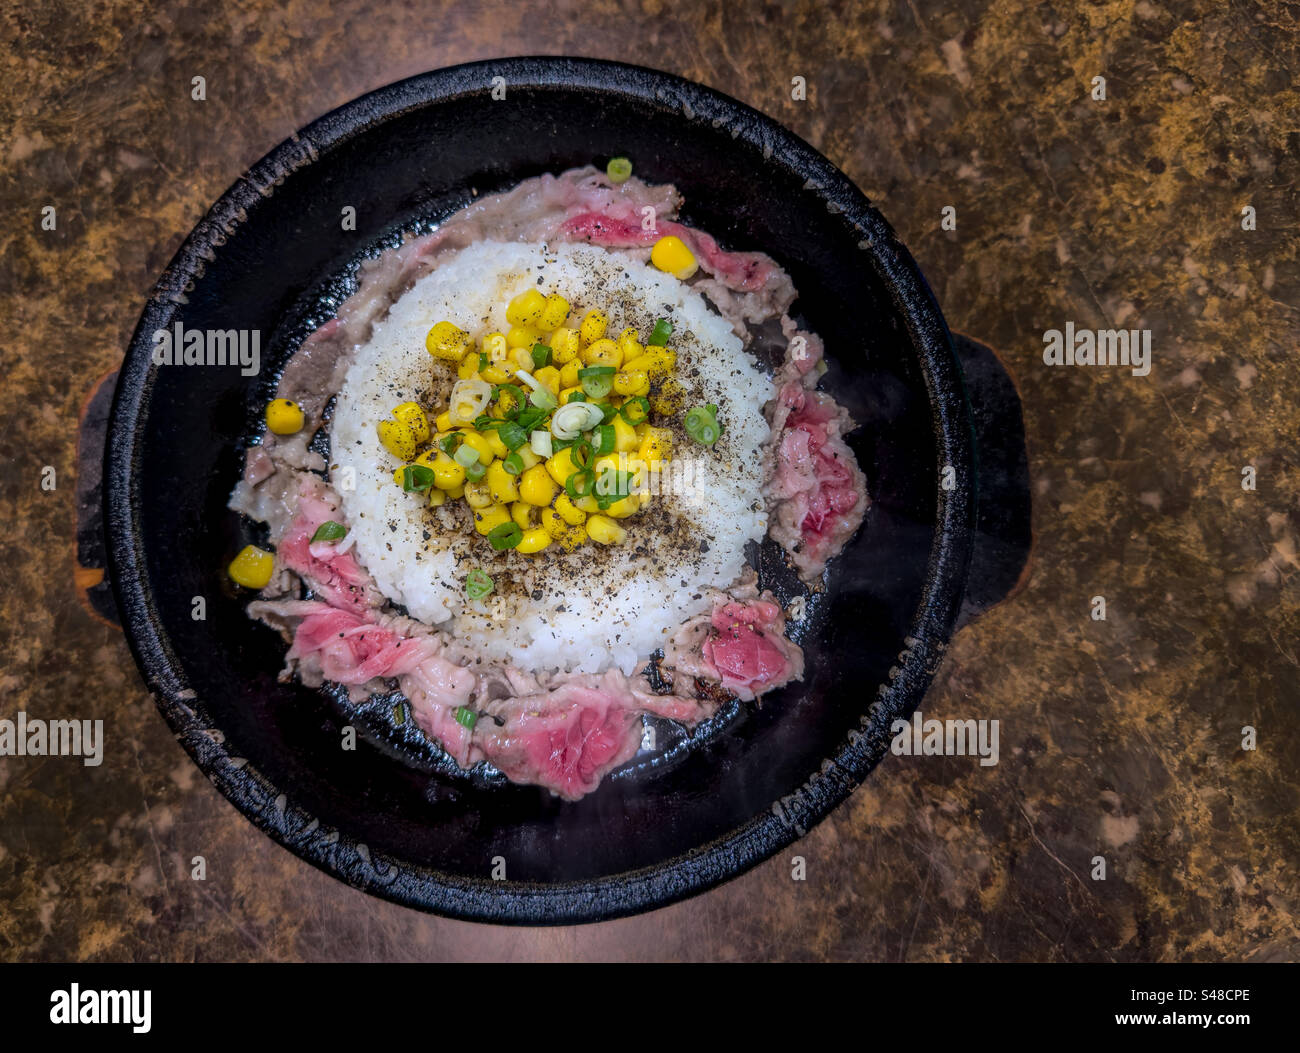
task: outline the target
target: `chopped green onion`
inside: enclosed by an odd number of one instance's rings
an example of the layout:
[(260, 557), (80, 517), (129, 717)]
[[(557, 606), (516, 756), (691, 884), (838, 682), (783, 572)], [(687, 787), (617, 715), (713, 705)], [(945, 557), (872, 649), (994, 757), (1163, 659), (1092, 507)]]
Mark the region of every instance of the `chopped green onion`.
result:
[(593, 447), (587, 440), (580, 438), (570, 445), (572, 451), (570, 455), (571, 461), (581, 469), (589, 468), (593, 460)]
[(434, 471), (425, 465), (406, 465), (403, 470), (403, 481), (402, 485), (405, 492), (422, 492), (427, 490), (434, 484)]
[(599, 399), (605, 397), (612, 390), (615, 371), (613, 366), (591, 366), (580, 370), (578, 374), (583, 392), (592, 399)]
[(528, 442), (528, 433), (517, 422), (507, 421), (498, 430), (498, 435), (504, 445), (510, 450), (514, 451)]
[(556, 397), (548, 390), (544, 387), (540, 387), (532, 392), (529, 399), (532, 406), (544, 412), (552, 411), (557, 408), (558, 404)]
[(502, 400), (504, 395), (509, 394), (514, 405), (507, 408), (503, 402), (499, 402), (507, 418), (514, 419), (526, 405), (526, 396), (522, 389), (516, 385), (507, 383), (508, 384), (494, 385), (492, 393), (493, 399)]
[(476, 482), (482, 479), (486, 472), (486, 466), (480, 461), (476, 461), (465, 469), (467, 479), (472, 482)]
[(457, 722), (467, 729), (472, 731), (477, 721), (477, 712), (462, 706), (456, 708), (454, 712), (454, 717)]
[(531, 352), (535, 370), (539, 369), (551, 364), (552, 350), (549, 346), (539, 343), (535, 343), (532, 348)]
[(634, 396), (625, 400), (618, 412), (625, 422), (634, 427), (646, 422), (650, 414), (650, 402), (645, 396)]
[(479, 452), (470, 445), (466, 444), (457, 449), (453, 456), (453, 460), (464, 468), (468, 468), (472, 465), (478, 463), (480, 458)]
[(594, 404), (602, 411), (601, 424), (610, 424), (619, 414), (619, 408), (611, 402), (606, 401)]
[(519, 414), (515, 421), (519, 427), (527, 431), (533, 430), (539, 423), (545, 419), (549, 411), (534, 407), (530, 407)]
[(569, 475), (565, 483), (565, 489), (570, 498), (578, 498), (590, 496), (594, 488), (595, 482), (594, 472), (590, 469), (583, 469)]
[(595, 454), (599, 456), (610, 453), (614, 450), (616, 439), (613, 425), (602, 424), (595, 429), (597, 434), (597, 443), (594, 448)]
[(347, 530), (343, 525), (335, 521), (330, 520), (323, 523), (319, 526), (311, 538), (311, 542), (338, 540), (346, 536)]
[(626, 182), (632, 174), (632, 162), (626, 157), (620, 156), (611, 159), (607, 164), (606, 173), (611, 183), (618, 184)]
[(671, 335), (673, 330), (673, 326), (669, 320), (664, 318), (659, 318), (656, 322), (651, 335), (647, 341), (647, 346), (664, 346)]
[(487, 537), (494, 550), (501, 551), (514, 548), (521, 542), (523, 535), (522, 530), (518, 524), (513, 521), (501, 524), (488, 532)]
[(475, 428), (480, 431), (486, 431), (498, 428), (506, 421), (490, 417), (485, 414), (476, 418), (473, 423)]
[(705, 445), (711, 445), (716, 442), (721, 433), (721, 427), (716, 419), (717, 406), (710, 404), (702, 407), (696, 407), (687, 412), (685, 419), (685, 429), (692, 438)]
[(583, 391), (579, 390), (570, 392), (566, 399), (566, 404), (578, 402), (583, 402), (587, 401), (587, 397)]
[(478, 371), (481, 372), (487, 368), (490, 360), (488, 354), (485, 352), (480, 352), (478, 358)]
[(464, 439), (464, 433), (457, 431), (450, 434), (441, 440), (438, 444), (443, 451), (450, 456), (454, 454)]
[(493, 591), (494, 587), (493, 579), (484, 571), (478, 567), (469, 571), (466, 578), (466, 593), (471, 600), (481, 600)]
[(524, 462), (518, 451), (510, 452), (507, 457), (503, 459), (503, 467), (506, 472), (513, 475), (518, 475), (522, 473), (524, 469)]
[(550, 458), (554, 452), (554, 446), (551, 433), (545, 430), (539, 430), (531, 433), (530, 438), (530, 447), (535, 454), (543, 458)]

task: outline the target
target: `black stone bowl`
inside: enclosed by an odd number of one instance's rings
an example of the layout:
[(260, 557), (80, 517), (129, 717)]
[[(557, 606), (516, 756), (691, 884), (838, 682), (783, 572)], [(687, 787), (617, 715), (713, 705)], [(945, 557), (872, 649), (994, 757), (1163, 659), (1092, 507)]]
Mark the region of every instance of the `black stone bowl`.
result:
[[(924, 693), (971, 589), (970, 562), (981, 519), (991, 527), (977, 607), (999, 598), (1024, 564), (1028, 520), (1018, 405), (1004, 375), (985, 351), (965, 347), (986, 400), (973, 414), (952, 338), (924, 279), (886, 221), (826, 158), (769, 119), (715, 91), (651, 70), (590, 60), (523, 58), (469, 64), (422, 75), (376, 91), (321, 118), (260, 161), (224, 195), (180, 249), (148, 301), (119, 375), (105, 449), (105, 513), (111, 579), (132, 650), (166, 720), (199, 766), (241, 812), (291, 851), (354, 886), (410, 906), (468, 919), (517, 923), (581, 922), (629, 914), (686, 897), (739, 874), (792, 842), (838, 805), (887, 752), (891, 721), (912, 712)], [(826, 340), (830, 369), (823, 381), (861, 424), (850, 440), (869, 480), (872, 505), (863, 527), (833, 567), (804, 629), (807, 678), (752, 705), (735, 705), (691, 737), (679, 732), (666, 752), (639, 758), (579, 803), (446, 766), (387, 698), (352, 713), (334, 696), (276, 680), (286, 648), (273, 632), (250, 621), (224, 572), (231, 555), (258, 531), (224, 507), (242, 466), (242, 450), (286, 357), (348, 291), (356, 262), (486, 194), (530, 177), (622, 154), (647, 181), (672, 181), (686, 196), (685, 220), (714, 234), (728, 248), (765, 250), (790, 272), (800, 293), (795, 314)], [(233, 366), (153, 365), (153, 333), (179, 323), (187, 330), (246, 330), (261, 333), (261, 371), (249, 377)], [(787, 596), (792, 583), (769, 549), (761, 559), (765, 580)], [(990, 438), (977, 481), (976, 421)], [(356, 750), (340, 748), (348, 724), (359, 730)], [(357, 229), (346, 231), (340, 217), (354, 207)]]

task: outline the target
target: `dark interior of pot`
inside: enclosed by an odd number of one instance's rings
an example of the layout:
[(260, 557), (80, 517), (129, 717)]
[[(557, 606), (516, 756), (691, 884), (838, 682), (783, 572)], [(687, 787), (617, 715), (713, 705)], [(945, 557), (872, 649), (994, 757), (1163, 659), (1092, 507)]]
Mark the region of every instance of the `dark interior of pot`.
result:
[[(898, 658), (921, 599), (935, 533), (936, 451), (934, 416), (917, 357), (888, 289), (854, 231), (797, 172), (771, 162), (727, 125), (685, 120), (679, 108), (586, 88), (514, 88), (506, 104), (481, 91), (418, 108), (356, 130), (256, 200), (219, 245), (172, 318), (190, 329), (248, 329), (262, 332), (262, 373), (251, 378), (230, 367), (159, 368), (144, 404), (134, 479), (145, 570), (174, 670), (199, 694), (193, 705), (224, 734), (227, 752), (246, 759), (301, 809), (385, 855), (452, 875), (485, 879), (496, 856), (505, 858), (511, 880), (550, 884), (620, 874), (691, 852), (769, 810), (842, 747)], [(807, 678), (754, 704), (739, 705), (674, 749), (638, 759), (579, 803), (563, 802), (542, 790), (447, 771), (409, 725), (397, 726), (389, 699), (356, 716), (327, 694), (278, 681), (286, 645), (270, 630), (249, 621), (224, 569), (234, 551), (258, 532), (226, 509), (246, 439), (288, 353), (344, 292), (356, 259), (470, 202), (530, 176), (619, 156), (629, 156), (642, 179), (674, 182), (686, 197), (684, 220), (714, 234), (728, 248), (765, 250), (789, 271), (799, 291), (795, 316), (825, 338), (830, 369), (823, 382), (861, 423), (849, 440), (868, 476), (872, 505), (862, 529), (837, 562), (801, 636), (807, 655)], [(356, 750), (343, 750), (343, 726), (352, 723), (361, 731)], [(783, 588), (779, 559), (762, 559), (769, 582)], [(356, 209), (356, 231), (342, 229), (344, 207)], [(194, 597), (206, 598), (206, 619), (192, 618)]]

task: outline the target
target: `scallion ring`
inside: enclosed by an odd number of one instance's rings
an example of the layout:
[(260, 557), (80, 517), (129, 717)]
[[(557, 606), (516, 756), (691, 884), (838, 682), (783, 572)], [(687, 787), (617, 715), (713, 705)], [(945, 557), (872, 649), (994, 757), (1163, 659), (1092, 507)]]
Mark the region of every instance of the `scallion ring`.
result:
[(597, 439), (594, 449), (595, 455), (600, 456), (613, 452), (616, 443), (615, 430), (612, 425), (602, 424), (595, 429)]
[(480, 461), (476, 461), (465, 468), (466, 478), (471, 482), (477, 482), (482, 479), (486, 472), (486, 466)]
[(515, 451), (510, 453), (507, 457), (503, 459), (503, 467), (506, 472), (512, 475), (518, 475), (522, 473), (525, 466), (522, 458), (518, 452)]
[(472, 730), (476, 724), (478, 717), (476, 712), (465, 707), (461, 706), (454, 709), (454, 717), (457, 723), (464, 727), (468, 730)]
[(466, 594), (472, 600), (481, 600), (493, 591), (494, 587), (493, 579), (484, 571), (478, 567), (469, 571), (466, 578)]
[(604, 398), (612, 390), (615, 368), (611, 366), (590, 366), (578, 371), (578, 375), (582, 389), (587, 396), (594, 399)]
[(478, 451), (473, 447), (467, 444), (463, 444), (452, 456), (454, 461), (462, 467), (467, 469), (472, 465), (479, 463), (480, 456)]
[(543, 458), (550, 458), (554, 452), (554, 447), (551, 432), (544, 430), (532, 431), (529, 446), (535, 454)]
[(607, 164), (606, 173), (610, 182), (616, 185), (626, 182), (632, 174), (632, 163), (627, 157), (619, 156), (611, 159)]
[(634, 427), (646, 422), (650, 414), (650, 402), (645, 396), (632, 396), (624, 401), (618, 412), (625, 422)]
[(594, 472), (590, 469), (584, 469), (569, 475), (565, 483), (566, 493), (572, 498), (580, 498), (590, 496), (595, 486), (595, 479)]
[(552, 350), (549, 346), (539, 343), (534, 343), (531, 353), (535, 369), (540, 369), (551, 364)]
[(704, 445), (711, 445), (715, 443), (721, 434), (721, 427), (716, 419), (716, 406), (711, 404), (707, 406), (696, 407), (687, 412), (685, 419), (685, 428), (689, 436)]
[(511, 421), (506, 421), (498, 428), (498, 435), (502, 443), (511, 451), (516, 450), (528, 442), (528, 433), (518, 423)]
[(486, 535), (489, 542), (495, 550), (502, 551), (515, 548), (520, 542), (523, 536), (522, 528), (512, 520), (491, 529)]
[(415, 464), (405, 466), (403, 470), (403, 480), (402, 484), (404, 492), (420, 492), (427, 491), (434, 483), (434, 471), (427, 466)]
[(656, 322), (651, 335), (647, 341), (647, 346), (664, 346), (671, 335), (673, 330), (673, 326), (669, 320), (665, 318), (659, 318)]

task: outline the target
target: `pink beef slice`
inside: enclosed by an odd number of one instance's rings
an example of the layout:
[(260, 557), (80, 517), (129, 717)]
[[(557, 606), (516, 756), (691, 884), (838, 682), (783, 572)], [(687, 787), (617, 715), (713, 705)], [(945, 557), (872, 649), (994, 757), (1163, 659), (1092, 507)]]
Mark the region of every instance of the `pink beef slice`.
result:
[(807, 390), (792, 380), (781, 389), (775, 421), (784, 422), (777, 441), (774, 476), (769, 484), (769, 495), (776, 503), (771, 530), (773, 537), (791, 552), (796, 566), (806, 579), (816, 578), (861, 524), (868, 503), (863, 476), (841, 434), (851, 423), (847, 414), (828, 394)]
[(803, 656), (801, 648), (783, 635), (784, 619), (780, 606), (771, 600), (761, 598), (747, 603), (733, 601), (716, 606), (710, 619), (714, 632), (702, 643), (702, 656), (707, 671), (711, 669), (724, 688), (743, 700), (751, 700), (768, 691), (803, 677)]
[(480, 719), (483, 755), (513, 781), (540, 785), (569, 800), (575, 800), (593, 791), (606, 773), (635, 756), (641, 739), (640, 715), (643, 710), (690, 723), (705, 715), (698, 702), (674, 696), (651, 696), (635, 692), (624, 675), (615, 670), (602, 674), (577, 674), (562, 678), (559, 683), (539, 693), (503, 699), (489, 705), (488, 713), (505, 724), (493, 728), (494, 719)]
[(305, 615), (296, 627), (288, 658), (292, 662), (300, 662), (312, 658), (324, 679), (348, 686), (363, 685), (377, 678), (398, 677), (409, 673), (437, 656), (438, 643), (430, 637), (410, 637), (375, 623), (365, 613), (321, 604), (312, 604), (303, 608)]
[(277, 554), (282, 564), (299, 575), (315, 593), (332, 605), (341, 609), (362, 612), (379, 607), (383, 600), (368, 574), (357, 562), (351, 552), (339, 552), (333, 544), (312, 544), (311, 539), (320, 525), (327, 521), (343, 522), (336, 495), (321, 481), (312, 475), (303, 475), (300, 480), (296, 513), (278, 543)]

